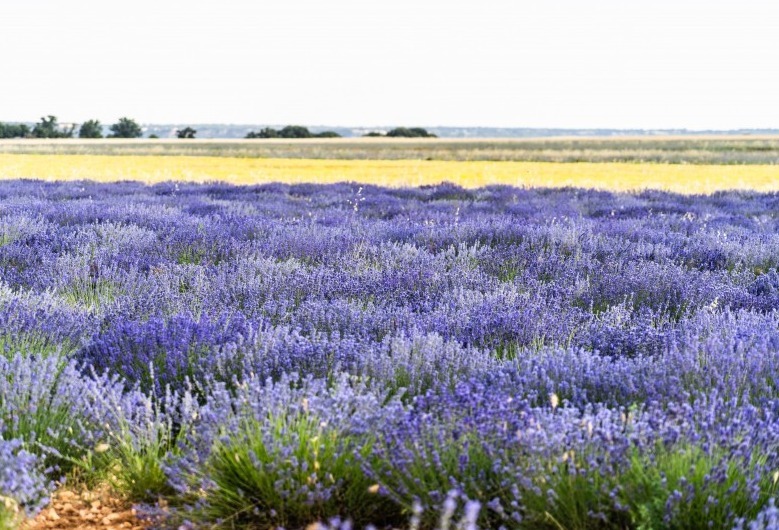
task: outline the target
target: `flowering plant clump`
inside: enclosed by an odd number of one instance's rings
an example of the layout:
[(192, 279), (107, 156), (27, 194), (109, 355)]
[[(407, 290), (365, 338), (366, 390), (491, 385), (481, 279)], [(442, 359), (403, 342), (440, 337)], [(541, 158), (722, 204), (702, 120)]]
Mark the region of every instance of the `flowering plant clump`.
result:
[(46, 479), (40, 467), (41, 463), (38, 457), (22, 449), (22, 441), (18, 439), (6, 440), (0, 438), (0, 529), (12, 528), (26, 516), (35, 515), (48, 501), (48, 497), (53, 485)]
[(394, 189), (348, 184), (259, 186), (13, 181), (0, 186), (0, 438), (0, 490), (9, 520), (35, 512), (46, 499), (52, 480), (108, 481), (159, 526), (254, 528), (356, 527), (469, 528), (771, 528), (776, 523), (779, 468), (779, 195), (728, 191), (709, 196), (683, 196), (655, 191), (628, 194), (578, 189), (525, 189), (497, 186), (469, 190), (453, 185)]

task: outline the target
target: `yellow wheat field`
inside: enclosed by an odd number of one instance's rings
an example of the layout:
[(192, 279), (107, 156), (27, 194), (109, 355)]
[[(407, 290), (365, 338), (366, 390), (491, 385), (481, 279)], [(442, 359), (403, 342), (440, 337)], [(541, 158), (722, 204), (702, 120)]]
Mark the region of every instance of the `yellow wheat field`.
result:
[(0, 179), (29, 178), (49, 180), (74, 180), (87, 179), (101, 181), (134, 180), (150, 183), (172, 180), (200, 182), (221, 181), (237, 184), (249, 184), (273, 182), (297, 183), (304, 182), (329, 183), (347, 181), (388, 186), (415, 186), (449, 181), (470, 188), (493, 184), (501, 184), (525, 187), (556, 187), (571, 186), (622, 191), (646, 189), (659, 189), (689, 194), (706, 193), (731, 189), (748, 189), (762, 191), (779, 191), (779, 166), (763, 165), (678, 165), (623, 163), (574, 163), (465, 161), (272, 159), (178, 156), (35, 155), (0, 154)]

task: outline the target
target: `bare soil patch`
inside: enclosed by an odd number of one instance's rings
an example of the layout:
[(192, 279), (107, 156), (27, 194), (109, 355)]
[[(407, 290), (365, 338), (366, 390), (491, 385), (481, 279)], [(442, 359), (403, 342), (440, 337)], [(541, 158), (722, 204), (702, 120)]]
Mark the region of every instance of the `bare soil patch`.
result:
[(67, 529), (92, 529), (111, 530), (115, 529), (130, 530), (145, 530), (151, 527), (149, 523), (138, 519), (135, 511), (128, 502), (113, 495), (107, 486), (94, 490), (75, 491), (70, 489), (60, 489), (55, 493), (49, 506), (34, 518), (22, 524), (22, 530)]

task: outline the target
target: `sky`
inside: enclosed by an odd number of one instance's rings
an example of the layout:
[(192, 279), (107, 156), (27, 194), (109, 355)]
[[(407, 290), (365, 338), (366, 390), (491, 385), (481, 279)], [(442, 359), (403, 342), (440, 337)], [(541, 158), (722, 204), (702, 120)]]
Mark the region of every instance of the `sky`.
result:
[(389, 125), (596, 128), (677, 128), (700, 129), (779, 128), (779, 1), (773, 0), (258, 0), (22, 0), (0, 2), (0, 121), (37, 121), (42, 115), (55, 114), (62, 123), (96, 118), (108, 124), (125, 115), (144, 123), (208, 123), (370, 126)]

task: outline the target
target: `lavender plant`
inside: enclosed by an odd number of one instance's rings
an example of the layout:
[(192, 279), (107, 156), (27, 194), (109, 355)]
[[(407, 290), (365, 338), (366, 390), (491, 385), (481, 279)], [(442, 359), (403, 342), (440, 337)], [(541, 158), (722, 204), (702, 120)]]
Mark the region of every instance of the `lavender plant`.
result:
[(674, 528), (771, 526), (776, 495), (776, 417), (779, 401), (779, 195), (736, 191), (692, 198), (656, 191), (622, 194), (576, 189), (518, 189), (499, 185), (468, 191), (452, 185), (396, 189), (347, 184), (258, 186), (12, 181), (0, 188), (0, 434), (43, 463), (49, 480), (96, 463), (111, 471), (115, 486), (131, 500), (149, 502), (165, 496), (171, 522), (233, 526), (304, 525), (315, 522), (402, 524), (412, 519), (422, 529), (462, 521), (467, 528)]
[(348, 518), (359, 524), (397, 522), (401, 520), (399, 507), (379, 494), (379, 488), (362, 470), (361, 459), (370, 458), (375, 437), (372, 431), (373, 426), (394, 422), (394, 417), (403, 410), (398, 401), (382, 402), (381, 397), (367, 390), (364, 383), (342, 375), (332, 386), (323, 381), (286, 376), (277, 383), (261, 384), (257, 379), (248, 379), (233, 396), (217, 386), (200, 412), (200, 422), (181, 443), (185, 446), (180, 457), (173, 458), (168, 472), (179, 493), (188, 504), (187, 518), (203, 521), (218, 521), (229, 526), (278, 526), (298, 528), (312, 522), (337, 517)]
[(94, 377), (84, 373), (72, 362), (63, 363), (58, 357), (23, 356), (18, 354), (11, 359), (0, 357), (0, 434), (3, 438), (20, 440), (26, 450), (41, 456), (55, 478), (59, 478), (70, 469), (79, 465), (82, 459), (95, 451), (105, 440), (106, 429), (116, 423), (117, 411), (105, 406), (108, 395), (122, 396), (124, 385), (115, 379), (104, 377)]
[(46, 504), (53, 485), (47, 481), (42, 471), (40, 459), (23, 449), (23, 443), (20, 439), (7, 440), (0, 438), (0, 528), (4, 530), (13, 528), (25, 518), (34, 515)]

